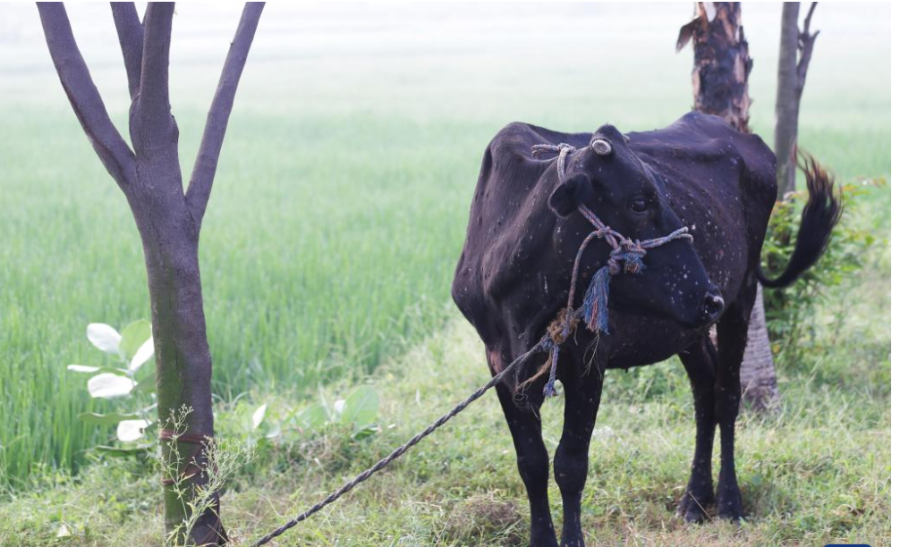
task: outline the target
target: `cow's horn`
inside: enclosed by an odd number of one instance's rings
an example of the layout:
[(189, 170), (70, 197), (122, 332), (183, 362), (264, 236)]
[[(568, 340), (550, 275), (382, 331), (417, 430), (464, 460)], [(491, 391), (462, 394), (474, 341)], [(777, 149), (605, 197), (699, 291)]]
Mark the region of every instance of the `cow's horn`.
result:
[(594, 152), (598, 155), (603, 156), (607, 155), (611, 153), (612, 149), (611, 145), (609, 141), (603, 138), (595, 138), (591, 143), (591, 147)]

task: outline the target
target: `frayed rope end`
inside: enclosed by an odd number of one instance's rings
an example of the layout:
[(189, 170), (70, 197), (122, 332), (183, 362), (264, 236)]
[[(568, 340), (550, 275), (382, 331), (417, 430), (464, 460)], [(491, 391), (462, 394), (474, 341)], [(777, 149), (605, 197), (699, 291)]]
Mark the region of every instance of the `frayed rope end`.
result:
[(602, 332), (608, 335), (608, 307), (610, 272), (608, 266), (603, 266), (593, 277), (585, 295), (583, 303), (584, 316), (587, 328), (593, 332)]

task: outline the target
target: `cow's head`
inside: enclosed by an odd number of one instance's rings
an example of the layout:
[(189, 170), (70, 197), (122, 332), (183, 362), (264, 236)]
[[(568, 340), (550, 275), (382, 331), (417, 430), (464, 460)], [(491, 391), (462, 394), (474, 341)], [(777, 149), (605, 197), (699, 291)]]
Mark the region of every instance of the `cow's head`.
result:
[[(569, 155), (564, 177), (549, 195), (548, 205), (562, 220), (558, 235), (569, 240), (556, 248), (571, 260), (572, 248), (581, 244), (579, 234), (584, 234), (585, 220), (577, 210), (581, 204), (593, 211), (601, 221), (624, 236), (636, 241), (666, 236), (684, 226), (668, 203), (662, 179), (630, 150), (627, 139), (613, 127), (606, 124), (592, 136), (591, 145)], [(621, 273), (613, 278), (610, 293), (610, 304), (615, 308), (669, 318), (690, 327), (702, 327), (714, 323), (723, 312), (724, 303), (719, 290), (709, 279), (706, 271), (689, 240), (678, 239), (648, 251), (643, 260), (645, 267), (640, 274)], [(611, 249), (607, 243), (601, 240), (590, 244), (583, 264), (604, 264)]]

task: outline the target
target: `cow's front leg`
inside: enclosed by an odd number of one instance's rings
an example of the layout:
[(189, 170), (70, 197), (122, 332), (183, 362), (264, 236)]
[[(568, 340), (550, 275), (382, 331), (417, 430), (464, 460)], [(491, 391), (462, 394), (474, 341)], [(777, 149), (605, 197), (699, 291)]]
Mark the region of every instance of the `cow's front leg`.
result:
[(695, 414), (696, 432), (695, 450), (691, 467), (691, 473), (684, 496), (679, 504), (678, 511), (687, 522), (699, 522), (708, 518), (707, 508), (714, 502), (712, 474), (712, 457), (716, 423), (714, 388), (716, 373), (717, 356), (715, 348), (708, 336), (679, 355), (690, 380), (693, 394)]
[(563, 433), (555, 455), (554, 464), (555, 478), (562, 494), (564, 517), (562, 539), (561, 544), (565, 547), (581, 547), (585, 545), (581, 524), (581, 501), (588, 470), (588, 452), (602, 391), (603, 374), (597, 365), (587, 365), (588, 369), (573, 363), (566, 367), (561, 363), (560, 379), (563, 383), (565, 390), (565, 405)]
[(718, 325), (718, 342), (719, 346), (715, 384), (715, 412), (721, 435), (721, 466), (716, 494), (716, 503), (719, 517), (737, 522), (743, 518), (743, 506), (741, 493), (738, 485), (735, 467), (735, 422), (739, 411), (742, 392), (740, 381), (740, 369), (746, 345), (749, 320), (757, 288), (755, 281), (739, 295), (737, 301), (725, 311)]
[(547, 489), (549, 477), (549, 463), (548, 454), (543, 441), (541, 429), (540, 406), (542, 400), (541, 387), (536, 381), (526, 390), (524, 404), (520, 405), (516, 402), (510, 388), (503, 384), (497, 386), (496, 391), (505, 415), (508, 426), (512, 435), (517, 457), (518, 470), (527, 490), (531, 512), (530, 545), (534, 547), (554, 547), (558, 545), (550, 512)]

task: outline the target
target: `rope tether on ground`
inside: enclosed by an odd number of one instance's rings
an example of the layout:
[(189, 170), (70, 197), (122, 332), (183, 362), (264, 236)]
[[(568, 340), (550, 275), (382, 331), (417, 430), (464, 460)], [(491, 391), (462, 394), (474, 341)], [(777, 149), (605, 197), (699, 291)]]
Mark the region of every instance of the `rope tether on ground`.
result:
[[(539, 352), (550, 353), (548, 381), (543, 390), (545, 398), (557, 395), (554, 387), (560, 347), (583, 319), (588, 329), (596, 333), (608, 333), (608, 299), (610, 277), (621, 273), (640, 274), (644, 267), (642, 259), (646, 251), (677, 239), (693, 240), (685, 226), (664, 237), (634, 241), (609, 227), (584, 205), (579, 205), (579, 211), (595, 228), (583, 241), (575, 257), (567, 305), (550, 325), (546, 333), (533, 347), (510, 363), (506, 368), (443, 416), (371, 467), (346, 483), (323, 500), (254, 543), (250, 547), (259, 547), (268, 543), (338, 499), (398, 458), (426, 437), (442, 426), (489, 390), (500, 383), (530, 357)], [(593, 277), (586, 291), (582, 306), (575, 310), (574, 305), (578, 271), (583, 253), (592, 240), (603, 238), (612, 249), (607, 263)], [(558, 153), (557, 172), (560, 184), (564, 179), (566, 156), (577, 149), (562, 142), (558, 145), (535, 145), (531, 154)], [(605, 139), (599, 138), (591, 142), (591, 148), (599, 155), (609, 155), (612, 146)]]
[(254, 543), (251, 547), (258, 547), (264, 545), (319, 511), (339, 498), (402, 455), (411, 448), (462, 411), (473, 402), (478, 399), (512, 373), (520, 364), (539, 351), (544, 351), (550, 335), (545, 335), (538, 343), (511, 363), (507, 368), (495, 376), (488, 382), (451, 410), (390, 454), (365, 471), (361, 473), (324, 499), (304, 512)]

